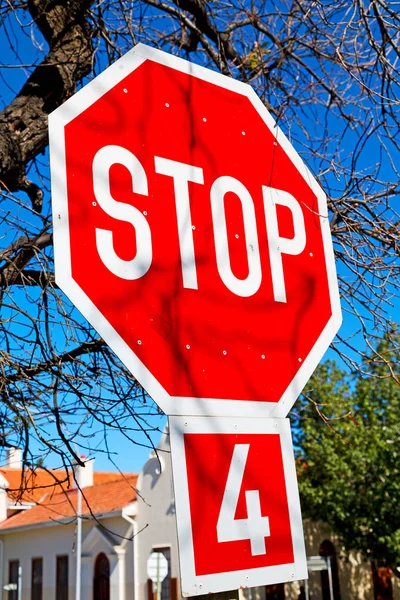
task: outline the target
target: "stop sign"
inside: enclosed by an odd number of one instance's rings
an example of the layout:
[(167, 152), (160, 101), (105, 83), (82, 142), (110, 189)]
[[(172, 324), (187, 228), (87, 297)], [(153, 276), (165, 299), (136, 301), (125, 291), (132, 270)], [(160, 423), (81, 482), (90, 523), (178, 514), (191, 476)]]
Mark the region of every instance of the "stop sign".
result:
[(50, 136), (56, 276), (57, 283), (167, 414), (182, 414), (286, 416), (341, 324), (341, 315), (325, 195), (250, 86), (140, 44), (77, 93), (50, 116)]

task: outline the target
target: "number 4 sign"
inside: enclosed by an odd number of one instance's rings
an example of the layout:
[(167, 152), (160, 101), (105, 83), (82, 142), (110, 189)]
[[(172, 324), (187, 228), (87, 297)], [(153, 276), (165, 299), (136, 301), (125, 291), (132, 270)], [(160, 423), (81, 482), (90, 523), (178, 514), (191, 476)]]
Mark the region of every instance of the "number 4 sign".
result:
[(217, 420), (200, 417), (175, 417), (169, 418), (182, 585), (182, 596), (189, 596), (275, 583), (306, 579), (307, 572), (301, 515), (289, 421), (285, 419), (222, 418)]

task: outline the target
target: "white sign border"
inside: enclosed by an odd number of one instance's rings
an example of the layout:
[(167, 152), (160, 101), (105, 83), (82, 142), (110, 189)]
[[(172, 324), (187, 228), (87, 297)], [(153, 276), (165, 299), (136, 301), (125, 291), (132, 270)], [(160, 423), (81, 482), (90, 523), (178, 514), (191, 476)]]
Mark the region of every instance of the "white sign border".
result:
[[(230, 417), (215, 419), (203, 417), (171, 416), (169, 422), (172, 467), (176, 509), (182, 596), (184, 597), (231, 590), (307, 579), (308, 575), (302, 520), (289, 419), (258, 419), (246, 418), (238, 419)], [(192, 534), (184, 438), (185, 433), (223, 433), (280, 434), (284, 472), (288, 500), (290, 524), (293, 542), (294, 562), (289, 564), (198, 576), (195, 573), (193, 538)]]
[[(143, 44), (139, 44), (131, 50), (80, 90), (49, 116), (49, 130), (55, 261), (56, 269), (56, 283), (76, 306), (165, 413), (171, 415), (187, 415), (276, 417), (285, 417), (288, 413), (326, 351), (340, 326), (342, 320), (334, 256), (327, 212), (326, 195), (249, 84), (244, 83)], [(332, 311), (332, 315), (311, 351), (303, 361), (294, 378), (277, 403), (247, 400), (177, 397), (169, 394), (121, 337), (72, 278), (69, 230), (64, 128), (72, 120), (89, 107), (100, 97), (140, 66), (145, 60), (151, 60), (232, 91), (248, 98), (278, 142), (303, 177), (318, 199), (318, 207), (324, 247)]]

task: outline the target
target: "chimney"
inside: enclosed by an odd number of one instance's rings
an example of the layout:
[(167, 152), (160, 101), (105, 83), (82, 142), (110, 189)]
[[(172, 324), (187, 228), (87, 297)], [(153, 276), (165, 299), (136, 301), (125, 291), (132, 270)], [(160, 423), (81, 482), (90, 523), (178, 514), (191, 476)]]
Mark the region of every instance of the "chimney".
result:
[(77, 464), (73, 464), (74, 478), (72, 482), (72, 488), (75, 489), (78, 487), (77, 484), (78, 482), (80, 489), (88, 487), (93, 486), (94, 480), (94, 459), (88, 459), (85, 455), (80, 457), (84, 464), (83, 468)]
[(7, 465), (6, 463), (7, 468), (21, 470), (22, 468), (22, 450), (18, 448), (12, 447), (7, 449)]

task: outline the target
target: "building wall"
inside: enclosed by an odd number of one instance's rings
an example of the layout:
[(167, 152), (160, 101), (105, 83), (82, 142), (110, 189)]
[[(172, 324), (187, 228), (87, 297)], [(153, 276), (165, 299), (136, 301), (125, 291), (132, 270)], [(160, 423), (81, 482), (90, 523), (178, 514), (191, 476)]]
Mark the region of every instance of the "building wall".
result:
[(161, 463), (161, 472), (159, 462), (156, 456), (152, 455), (144, 467), (138, 481), (139, 495), (137, 501), (137, 521), (138, 525), (137, 548), (138, 574), (138, 600), (147, 600), (147, 560), (154, 548), (169, 547), (171, 551), (171, 577), (179, 579), (178, 548), (174, 497), (173, 493), (171, 464), (168, 435), (164, 434), (159, 446), (159, 455)]
[[(69, 581), (71, 587), (75, 573), (74, 565), (76, 556), (73, 552), (74, 534), (74, 525), (47, 527), (42, 530), (34, 529), (1, 537), (4, 541), (3, 566), (3, 585), (8, 582), (8, 565), (10, 560), (19, 560), (22, 568), (22, 600), (30, 600), (31, 574), (31, 559), (43, 557), (43, 600), (55, 600), (56, 556), (68, 554), (69, 560)], [(7, 599), (7, 593), (2, 596)]]
[[(69, 600), (75, 599), (76, 560), (75, 543), (75, 523), (67, 525), (58, 525), (4, 535), (0, 538), (4, 541), (3, 552), (3, 585), (8, 582), (8, 566), (10, 560), (18, 559), (22, 568), (22, 600), (30, 600), (31, 594), (31, 564), (32, 558), (43, 558), (43, 600), (55, 600), (56, 570), (56, 563), (57, 555), (69, 555)], [(124, 558), (125, 600), (133, 599), (133, 542), (127, 540), (132, 534), (132, 526), (120, 517), (101, 520), (101, 527), (93, 521), (83, 523), (82, 534), (82, 600), (93, 600), (92, 586), (94, 567), (94, 562), (98, 553), (103, 552), (107, 555), (110, 561), (111, 579), (111, 600), (124, 600), (120, 593), (118, 583), (120, 575), (119, 571), (121, 564), (117, 554), (112, 548), (112, 544), (125, 550)], [(91, 533), (93, 539), (89, 551), (85, 551), (85, 543)], [(1, 598), (6, 600), (8, 594), (4, 591)], [(96, 536), (92, 533), (96, 528)]]
[[(341, 596), (341, 600), (374, 600), (372, 572), (370, 563), (362, 559), (361, 555), (353, 552), (349, 554), (343, 551), (336, 537), (326, 525), (319, 523), (318, 524), (305, 520), (303, 523), (307, 556), (318, 556), (321, 543), (325, 540), (330, 540), (335, 547), (338, 561), (338, 571)], [(322, 600), (321, 577), (320, 572), (309, 573), (309, 582), (310, 600)], [(285, 586), (286, 598), (290, 600), (297, 600), (300, 592), (300, 586), (304, 582), (296, 582)], [(400, 582), (394, 575), (392, 579), (393, 591), (393, 600), (400, 600)]]

